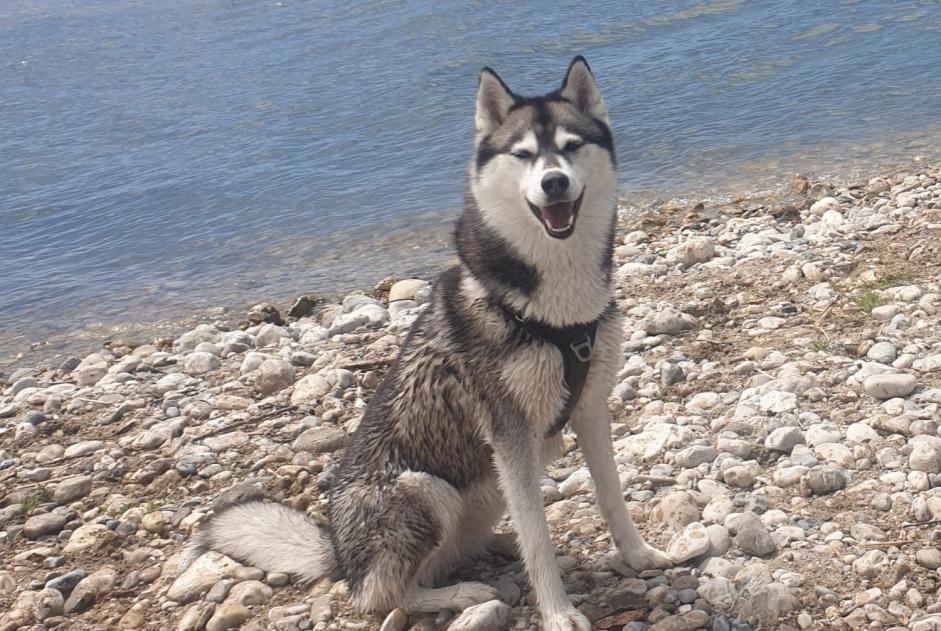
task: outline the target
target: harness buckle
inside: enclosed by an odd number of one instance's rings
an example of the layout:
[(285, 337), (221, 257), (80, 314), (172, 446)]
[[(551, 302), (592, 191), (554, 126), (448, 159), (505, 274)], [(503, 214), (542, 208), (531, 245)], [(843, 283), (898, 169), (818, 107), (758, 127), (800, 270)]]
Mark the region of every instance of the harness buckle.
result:
[(586, 333), (584, 338), (580, 341), (570, 343), (569, 347), (573, 352), (575, 356), (580, 362), (585, 363), (589, 362), (591, 359), (593, 351), (593, 342), (591, 336)]

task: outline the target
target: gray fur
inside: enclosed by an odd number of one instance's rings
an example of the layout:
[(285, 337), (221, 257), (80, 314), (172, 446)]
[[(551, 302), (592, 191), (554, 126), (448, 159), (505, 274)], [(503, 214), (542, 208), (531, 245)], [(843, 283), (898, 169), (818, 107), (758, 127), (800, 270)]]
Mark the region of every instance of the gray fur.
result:
[[(374, 395), (344, 455), (329, 500), (330, 536), (318, 525), (266, 503), (228, 509), (208, 524), (207, 546), (259, 566), (315, 578), (331, 569), (325, 550), (330, 541), (339, 570), (348, 577), (353, 604), (364, 610), (461, 608), (496, 596), (493, 589), (471, 582), (443, 588), (439, 584), (457, 562), (484, 549), (493, 526), (508, 507), (546, 629), (556, 631), (590, 628), (565, 594), (545, 520), (539, 482), (544, 465), (559, 454), (560, 437), (543, 438), (566, 401), (562, 356), (556, 346), (525, 331), (508, 312), (556, 328), (598, 321), (595, 355), (571, 420), (598, 486), (599, 504), (623, 558), (638, 569), (668, 564), (665, 556), (642, 541), (627, 513), (614, 466), (606, 401), (621, 363), (621, 319), (611, 302), (610, 263), (617, 194), (617, 174), (607, 115), (586, 62), (576, 57), (560, 90), (536, 99), (514, 95), (490, 69), (483, 72), (478, 95), (476, 154), (468, 172), (465, 209), (455, 231), (460, 263), (438, 278), (431, 304), (415, 322), (394, 364)], [(552, 238), (533, 212), (528, 183), (545, 169), (568, 169), (574, 194), (583, 195), (571, 236)], [(532, 159), (513, 156), (517, 143), (531, 143)], [(585, 144), (569, 152), (558, 145), (571, 135)]]

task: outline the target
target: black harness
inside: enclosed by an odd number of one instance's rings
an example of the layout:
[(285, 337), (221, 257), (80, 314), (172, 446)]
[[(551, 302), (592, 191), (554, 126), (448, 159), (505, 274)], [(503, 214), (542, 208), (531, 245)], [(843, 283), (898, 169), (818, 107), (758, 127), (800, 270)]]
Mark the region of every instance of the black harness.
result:
[(505, 305), (500, 305), (509, 321), (526, 334), (554, 345), (562, 353), (564, 374), (563, 378), (569, 392), (560, 414), (548, 429), (545, 437), (550, 438), (559, 433), (569, 420), (582, 392), (589, 371), (599, 318), (588, 323), (562, 327), (554, 327), (538, 321), (525, 319)]

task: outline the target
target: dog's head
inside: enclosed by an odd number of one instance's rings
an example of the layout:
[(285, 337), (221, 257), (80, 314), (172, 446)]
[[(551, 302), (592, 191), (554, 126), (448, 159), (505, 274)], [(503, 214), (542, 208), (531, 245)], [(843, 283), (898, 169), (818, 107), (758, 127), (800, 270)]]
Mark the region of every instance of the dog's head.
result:
[[(612, 135), (604, 103), (587, 62), (579, 55), (571, 63), (559, 89), (541, 97), (524, 97), (513, 93), (489, 67), (481, 71), (476, 101), (476, 155), (471, 167), (471, 189), (484, 221), (514, 241), (565, 240), (574, 235), (581, 216), (583, 224), (609, 226), (617, 192), (617, 174)], [(585, 217), (593, 213), (604, 216)]]

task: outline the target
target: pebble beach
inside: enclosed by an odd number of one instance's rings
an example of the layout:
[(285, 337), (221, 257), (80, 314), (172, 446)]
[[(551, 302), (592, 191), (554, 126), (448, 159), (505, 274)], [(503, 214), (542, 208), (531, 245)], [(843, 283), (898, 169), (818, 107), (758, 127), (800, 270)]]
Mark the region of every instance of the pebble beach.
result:
[[(574, 435), (565, 430), (566, 454), (549, 468), (542, 484), (548, 520), (568, 593), (597, 629), (644, 631), (852, 630), (938, 631), (941, 627), (941, 167), (925, 165), (841, 184), (792, 176), (783, 195), (747, 195), (718, 203), (676, 198), (640, 209), (623, 206), (615, 251), (616, 303), (625, 315), (624, 366), (608, 404), (625, 502), (646, 539), (675, 558), (675, 568), (635, 572), (621, 563), (595, 505), (591, 481)], [(433, 279), (396, 278), (333, 302), (302, 296), (293, 305), (258, 304), (237, 321), (208, 321), (172, 337), (114, 342), (89, 355), (0, 373), (0, 630), (88, 629), (432, 631), (536, 630), (540, 619), (521, 563), (510, 556), (481, 556), (453, 576), (496, 586), (502, 598), (460, 612), (376, 617), (350, 609), (345, 580), (323, 579), (307, 586), (211, 552), (196, 558), (188, 546), (196, 529), (215, 511), (242, 500), (266, 498), (314, 514), (324, 514), (327, 489), (351, 432), (429, 295)]]

